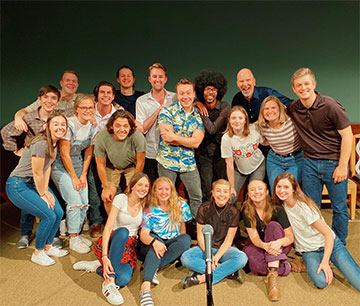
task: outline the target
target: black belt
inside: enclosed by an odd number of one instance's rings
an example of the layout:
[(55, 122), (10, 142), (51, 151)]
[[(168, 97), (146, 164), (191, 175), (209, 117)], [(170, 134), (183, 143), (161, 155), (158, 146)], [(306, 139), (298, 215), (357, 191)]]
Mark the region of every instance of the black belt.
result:
[(285, 155), (277, 153), (273, 151), (276, 155), (283, 157), (291, 157), (301, 152), (302, 150), (302, 148), (301, 148), (297, 149), (298, 150), (292, 152), (288, 154), (285, 154)]

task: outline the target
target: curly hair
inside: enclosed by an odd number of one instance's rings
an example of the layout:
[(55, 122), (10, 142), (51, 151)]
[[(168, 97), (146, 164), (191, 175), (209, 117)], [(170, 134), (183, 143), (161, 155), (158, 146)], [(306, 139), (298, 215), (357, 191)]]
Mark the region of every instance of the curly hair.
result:
[(199, 100), (204, 103), (204, 95), (203, 97), (204, 90), (206, 86), (214, 86), (217, 90), (218, 91), (216, 99), (219, 101), (223, 98), (227, 91), (227, 81), (223, 74), (214, 70), (202, 70), (199, 74), (195, 79), (194, 81), (195, 85), (196, 95)]
[(171, 193), (170, 197), (168, 201), (168, 212), (170, 219), (171, 223), (174, 224), (180, 223), (181, 219), (181, 212), (180, 203), (183, 199), (179, 196), (174, 186), (174, 185), (170, 179), (166, 177), (160, 177), (155, 180), (155, 181), (152, 186), (151, 194), (150, 195), (150, 206), (157, 207), (159, 207), (159, 201), (156, 192), (156, 188), (159, 182), (165, 182), (169, 183), (171, 189)]
[(130, 130), (128, 135), (127, 137), (131, 136), (136, 130), (136, 126), (134, 116), (130, 113), (124, 110), (118, 110), (114, 112), (109, 119), (106, 125), (106, 129), (108, 130), (109, 134), (114, 134), (113, 125), (116, 119), (120, 118), (123, 119), (127, 119), (130, 126)]

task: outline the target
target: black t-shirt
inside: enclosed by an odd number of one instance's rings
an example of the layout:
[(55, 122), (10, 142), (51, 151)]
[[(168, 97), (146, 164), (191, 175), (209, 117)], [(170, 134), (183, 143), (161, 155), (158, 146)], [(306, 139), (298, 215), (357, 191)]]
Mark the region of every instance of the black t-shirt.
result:
[(219, 248), (225, 239), (229, 228), (232, 227), (237, 227), (239, 223), (240, 214), (238, 209), (233, 205), (227, 203), (225, 207), (222, 209), (216, 206), (215, 202), (211, 200), (211, 201), (205, 203), (200, 206), (197, 215), (196, 219), (197, 223), (203, 225), (208, 224), (212, 226), (214, 230), (214, 233), (212, 239), (212, 248)]
[(144, 93), (145, 92), (135, 90), (134, 94), (130, 96), (126, 96), (122, 94), (120, 90), (116, 90), (116, 93), (114, 101), (115, 102), (121, 106), (127, 111), (131, 113), (134, 117), (136, 117), (135, 110), (135, 103), (138, 97), (142, 96)]
[[(279, 223), (283, 228), (284, 229), (290, 227), (290, 223), (286, 214), (285, 210), (281, 206), (277, 206), (275, 210), (271, 219), (271, 221), (275, 221)], [(266, 226), (263, 221), (259, 218), (258, 214), (256, 214), (256, 228), (258, 233), (261, 240), (264, 240), (264, 238)], [(246, 216), (244, 212), (243, 214), (243, 218), (245, 227), (247, 228), (251, 228), (251, 224), (249, 219)]]

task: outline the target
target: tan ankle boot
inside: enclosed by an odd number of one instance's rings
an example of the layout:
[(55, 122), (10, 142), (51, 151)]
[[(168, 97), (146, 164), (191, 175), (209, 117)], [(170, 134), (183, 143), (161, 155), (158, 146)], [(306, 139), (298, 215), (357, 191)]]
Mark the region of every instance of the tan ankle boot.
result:
[(280, 298), (280, 291), (278, 283), (278, 271), (277, 271), (271, 270), (273, 271), (269, 271), (267, 276), (269, 292), (269, 299), (272, 301), (278, 301)]

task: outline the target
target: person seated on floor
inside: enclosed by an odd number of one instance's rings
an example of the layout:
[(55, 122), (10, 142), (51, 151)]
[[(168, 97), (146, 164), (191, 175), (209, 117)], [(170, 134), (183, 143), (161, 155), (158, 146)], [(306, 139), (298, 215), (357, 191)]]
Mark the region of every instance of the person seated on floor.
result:
[(333, 273), (330, 265), (330, 261), (336, 266), (345, 277), (356, 289), (360, 291), (360, 268), (342, 242), (330, 227), (326, 224), (316, 203), (303, 192), (293, 174), (286, 172), (278, 175), (274, 183), (273, 197), (275, 202), (279, 205), (283, 205), (293, 229), (295, 236), (295, 250), (302, 253), (302, 258), (305, 264), (308, 276), (313, 284), (318, 288), (324, 288), (331, 284), (333, 277)]
[(106, 129), (102, 131), (96, 136), (94, 152), (99, 177), (103, 188), (101, 197), (104, 203), (105, 211), (110, 214), (111, 204), (117, 192), (122, 174), (125, 174), (126, 185), (128, 185), (132, 176), (138, 172), (143, 172), (144, 164), (145, 160), (146, 142), (145, 138), (141, 132), (136, 129), (134, 117), (127, 111), (118, 110), (111, 116), (106, 125)]
[[(22, 136), (25, 135), (24, 141), (26, 142), (30, 139), (35, 136), (43, 130), (47, 120), (53, 113), (54, 110), (59, 103), (60, 93), (57, 88), (51, 85), (47, 85), (40, 88), (38, 98), (40, 102), (40, 108), (28, 113), (24, 117), (24, 122), (28, 128), (26, 132), (19, 130), (15, 127), (15, 121), (11, 122), (1, 129), (1, 134), (5, 150), (13, 151), (15, 155), (20, 157), (24, 148), (21, 141), (19, 141)], [(33, 234), (34, 216), (21, 209), (20, 226), (20, 234), (21, 236), (18, 242), (17, 247), (21, 249), (28, 247), (33, 238)], [(62, 242), (57, 236), (54, 240), (54, 246), (62, 247)], [(69, 110), (68, 115), (72, 114)]]
[(269, 144), (271, 148), (266, 157), (266, 170), (271, 192), (272, 194), (274, 181), (278, 174), (285, 172), (290, 172), (294, 174), (299, 182), (300, 180), (301, 182), (303, 157), (299, 136), (291, 119), (286, 112), (286, 108), (276, 96), (268, 96), (261, 104), (258, 122), (260, 131), (265, 138), (265, 142)]
[(221, 156), (225, 159), (227, 176), (231, 186), (232, 203), (236, 203), (236, 200), (243, 185), (248, 178), (250, 182), (255, 179), (263, 180), (265, 176), (265, 159), (263, 154), (259, 148), (259, 144), (263, 142), (263, 139), (258, 130), (257, 125), (251, 124), (250, 126), (248, 114), (242, 106), (234, 106), (230, 112), (227, 127), (221, 140)]
[(67, 121), (64, 115), (57, 114), (53, 114), (48, 117), (46, 123), (45, 130), (32, 138), (26, 143), (19, 162), (8, 178), (6, 184), (6, 193), (12, 203), (19, 208), (40, 219), (36, 234), (35, 249), (31, 257), (31, 261), (43, 266), (55, 265), (55, 261), (48, 256), (62, 257), (68, 254), (68, 251), (52, 246), (53, 241), (63, 215), (63, 211), (58, 201), (51, 190), (48, 186), (51, 169), (51, 165), (55, 160), (57, 153), (57, 142), (65, 135), (67, 127)]
[(248, 264), (251, 272), (257, 275), (267, 275), (269, 290), (269, 300), (276, 301), (280, 299), (280, 291), (278, 283), (278, 276), (287, 276), (290, 272), (291, 266), (287, 260), (287, 255), (290, 251), (294, 240), (294, 235), (290, 224), (284, 209), (280, 206), (274, 204), (269, 194), (267, 186), (263, 181), (258, 180), (254, 180), (249, 183), (247, 198), (243, 205), (243, 214), (244, 224), (249, 237), (243, 249), (248, 257)]
[[(92, 157), (94, 140), (97, 130), (89, 121), (93, 119), (95, 111), (95, 102), (92, 95), (79, 94), (75, 100), (74, 107), (74, 113), (76, 114), (68, 119), (68, 128), (64, 139), (60, 140), (59, 147), (60, 153), (53, 165), (51, 176), (61, 195), (67, 204), (66, 207), (66, 221), (70, 237), (69, 248), (79, 253), (86, 253), (90, 252), (91, 241), (80, 235), (80, 232), (85, 219), (88, 206), (88, 194), (87, 173), (90, 163)], [(84, 151), (84, 159), (80, 152)]]
[(185, 222), (191, 220), (191, 214), (189, 206), (184, 200), (179, 197), (171, 180), (166, 177), (160, 177), (153, 183), (150, 199), (150, 203), (149, 207), (145, 209), (141, 226), (140, 239), (139, 257), (144, 263), (144, 273), (141, 286), (140, 301), (140, 306), (150, 306), (154, 305), (150, 290), (151, 283), (158, 284), (157, 270), (179, 259), (183, 252), (190, 248), (191, 242), (191, 238), (186, 232)]
[(103, 233), (103, 236), (98, 239), (94, 246), (95, 255), (99, 258), (93, 261), (79, 261), (72, 266), (76, 270), (84, 270), (88, 272), (95, 272), (105, 279), (102, 285), (102, 292), (111, 305), (117, 305), (121, 304), (125, 301), (118, 289), (128, 284), (137, 265), (137, 252), (138, 230), (142, 221), (142, 217), (143, 209), (148, 200), (148, 196), (150, 189), (150, 180), (146, 174), (140, 172), (133, 175), (124, 193), (115, 196)]
[(244, 281), (241, 269), (247, 264), (247, 257), (245, 253), (232, 246), (239, 223), (240, 215), (239, 211), (235, 206), (230, 204), (231, 188), (230, 183), (222, 178), (212, 183), (211, 197), (210, 201), (202, 204), (199, 209), (197, 215), (197, 235), (198, 245), (188, 250), (182, 254), (181, 259), (182, 265), (196, 272), (186, 277), (182, 280), (182, 288), (185, 289), (191, 286), (206, 282), (205, 269), (206, 271), (205, 252), (205, 245), (204, 236), (202, 233), (202, 229), (206, 224), (210, 224), (214, 230), (211, 247), (213, 256), (212, 261), (213, 276), (212, 280), (212, 284), (216, 284), (224, 278), (230, 276), (242, 283)]

